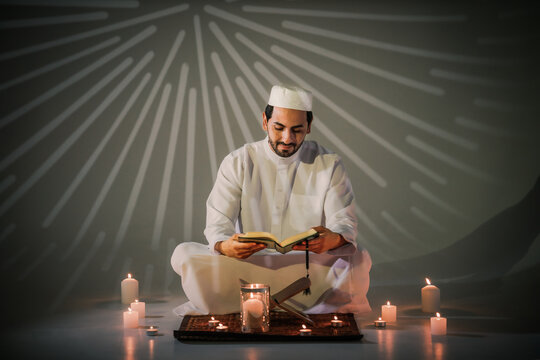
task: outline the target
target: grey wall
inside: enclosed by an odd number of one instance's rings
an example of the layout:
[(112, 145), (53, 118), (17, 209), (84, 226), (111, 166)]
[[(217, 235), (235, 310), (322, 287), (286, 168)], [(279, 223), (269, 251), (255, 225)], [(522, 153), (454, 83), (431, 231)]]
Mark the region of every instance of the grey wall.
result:
[[(221, 160), (230, 150), (263, 137), (260, 118), (272, 83), (296, 83), (313, 91), (315, 120), (311, 137), (342, 155), (356, 192), (359, 223), (358, 243), (369, 250), (374, 260), (374, 283), (414, 281), (432, 272), (441, 280), (478, 273), (488, 266), (494, 277), (539, 266), (538, 217), (528, 208), (511, 217), (494, 220), (525, 197), (539, 176), (538, 75), (533, 48), (538, 36), (533, 10), (512, 2), (486, 2), (220, 1), (24, 1), (1, 1), (1, 76), (0, 249), (2, 281), (10, 291), (9, 304), (26, 306), (39, 297), (42, 311), (58, 311), (90, 300), (119, 298), (119, 281), (130, 271), (141, 281), (141, 296), (149, 298), (179, 292), (178, 280), (168, 265), (172, 249), (183, 241), (204, 242), (205, 202)], [(439, 262), (413, 270), (407, 264), (444, 251), (459, 243), (448, 267), (463, 268), (460, 257), (470, 253), (479, 258), (509, 259), (502, 267), (496, 260), (458, 274), (438, 269)], [(490, 246), (496, 236), (499, 246)], [(526, 228), (524, 235), (513, 230)]]

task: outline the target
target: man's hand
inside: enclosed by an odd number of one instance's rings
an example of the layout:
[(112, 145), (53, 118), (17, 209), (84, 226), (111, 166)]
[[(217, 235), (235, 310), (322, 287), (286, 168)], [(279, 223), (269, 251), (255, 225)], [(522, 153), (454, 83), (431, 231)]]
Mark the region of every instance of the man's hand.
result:
[[(342, 236), (341, 234), (335, 233), (328, 229), (322, 226), (312, 228), (318, 232), (319, 232), (319, 237), (315, 239), (309, 241), (309, 245), (308, 250), (315, 253), (320, 254), (339, 247), (344, 245), (348, 243)], [(292, 250), (306, 250), (305, 241), (300, 245), (295, 245)]]
[(243, 242), (237, 241), (239, 234), (235, 234), (225, 241), (217, 242), (214, 249), (222, 254), (233, 258), (244, 259), (261, 250), (266, 248), (266, 245), (252, 242)]

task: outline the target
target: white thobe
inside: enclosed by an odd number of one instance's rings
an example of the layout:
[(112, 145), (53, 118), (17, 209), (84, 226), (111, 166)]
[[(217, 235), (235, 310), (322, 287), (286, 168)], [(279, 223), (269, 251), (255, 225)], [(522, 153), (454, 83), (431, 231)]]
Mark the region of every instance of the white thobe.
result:
[(297, 295), (290, 300), (296, 307), (309, 313), (347, 312), (362, 313), (371, 311), (366, 296), (368, 289), (371, 260), (367, 251), (356, 249), (357, 224), (354, 209), (354, 196), (351, 185), (340, 157), (312, 141), (305, 141), (297, 152), (292, 157), (284, 158), (272, 152), (267, 139), (246, 145), (228, 155), (221, 163), (216, 181), (207, 201), (207, 224), (204, 233), (208, 241), (210, 252), (202, 244), (185, 242), (177, 246), (171, 258), (172, 267), (181, 276), (183, 289), (189, 301), (174, 310), (177, 315), (208, 313), (221, 314), (239, 311), (238, 290), (239, 284), (238, 279), (269, 284), (273, 294), (306, 274), (304, 251), (292, 251), (284, 255), (267, 248), (244, 260), (231, 259), (225, 256), (216, 256), (215, 243), (226, 240), (235, 233), (254, 231), (264, 231), (272, 233), (280, 240), (320, 225), (342, 235), (348, 244), (322, 254), (310, 254), (311, 296)]

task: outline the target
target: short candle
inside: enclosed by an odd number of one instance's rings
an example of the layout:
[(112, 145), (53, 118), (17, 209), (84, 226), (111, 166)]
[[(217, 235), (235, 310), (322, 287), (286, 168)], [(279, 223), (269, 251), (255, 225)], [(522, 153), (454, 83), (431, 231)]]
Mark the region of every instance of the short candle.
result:
[(427, 285), (422, 288), (421, 290), (422, 312), (433, 313), (440, 311), (440, 292), (439, 288), (431, 284), (431, 281), (427, 278), (425, 278)]
[(381, 311), (383, 321), (384, 320), (387, 322), (391, 323), (392, 322), (396, 322), (397, 315), (396, 314), (396, 306), (390, 304), (390, 301), (387, 301), (387, 304), (382, 306)]
[(152, 326), (150, 328), (146, 330), (147, 335), (150, 336), (156, 336), (158, 332), (158, 329), (157, 329)]
[(383, 328), (386, 327), (386, 321), (382, 320), (382, 319), (380, 316), (377, 321), (376, 319), (374, 323), (375, 325), (375, 327), (379, 327)]
[(212, 318), (208, 321), (208, 325), (211, 327), (215, 327), (219, 324), (219, 320), (217, 320), (213, 317), (210, 317)]
[(443, 317), (440, 316), (440, 313), (436, 313), (437, 317), (431, 317), (431, 334), (434, 335), (446, 335), (447, 331), (447, 319)]
[(140, 319), (145, 318), (145, 302), (140, 302), (137, 298), (135, 301), (131, 303), (131, 309), (138, 312), (139, 316)]
[(216, 327), (216, 331), (221, 332), (229, 331), (228, 330), (228, 326), (221, 324), (223, 323), (218, 323), (220, 324)]
[(332, 326), (335, 327), (341, 327), (343, 326), (343, 322), (342, 320), (338, 320), (337, 316), (334, 316), (334, 319), (332, 320), (331, 321)]
[(312, 332), (312, 330), (307, 328), (305, 325), (302, 325), (302, 329), (299, 330), (301, 336), (310, 336)]
[(130, 305), (136, 299), (139, 297), (139, 290), (138, 281), (131, 277), (133, 276), (129, 273), (126, 279), (122, 280), (121, 285), (121, 300), (123, 304)]
[(139, 324), (139, 316), (137, 311), (132, 311), (132, 309), (128, 307), (128, 311), (124, 312), (123, 315), (124, 328), (138, 328)]

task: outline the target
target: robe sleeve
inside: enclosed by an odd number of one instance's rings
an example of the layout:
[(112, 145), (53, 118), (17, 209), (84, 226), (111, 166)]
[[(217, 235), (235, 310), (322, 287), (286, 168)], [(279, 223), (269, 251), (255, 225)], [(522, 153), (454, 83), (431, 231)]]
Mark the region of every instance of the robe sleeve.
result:
[(215, 249), (215, 244), (220, 241), (224, 241), (234, 235), (236, 222), (239, 216), (242, 191), (242, 174), (242, 162), (240, 157), (229, 154), (222, 162), (218, 171), (215, 183), (206, 203), (207, 213), (204, 234), (209, 244), (210, 251), (215, 254), (220, 254)]
[(351, 255), (356, 251), (357, 219), (355, 213), (353, 188), (340, 158), (335, 164), (330, 184), (325, 197), (324, 206), (324, 211), (326, 218), (326, 227), (332, 231), (341, 234), (348, 243), (336, 249), (328, 251), (329, 254), (338, 255)]

